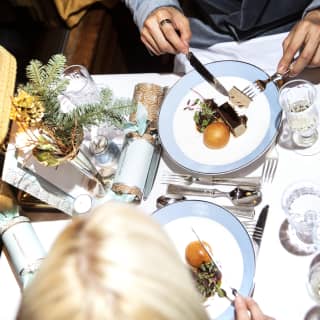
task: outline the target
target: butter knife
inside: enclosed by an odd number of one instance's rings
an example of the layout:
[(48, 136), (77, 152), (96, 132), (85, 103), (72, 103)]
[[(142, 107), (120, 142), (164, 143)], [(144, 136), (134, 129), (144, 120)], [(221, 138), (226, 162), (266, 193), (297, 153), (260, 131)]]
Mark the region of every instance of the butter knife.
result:
[(229, 97), (229, 93), (214, 75), (196, 58), (192, 52), (187, 52), (186, 56), (190, 63), (201, 76), (218, 91), (218, 92), (227, 97)]
[(154, 150), (149, 168), (149, 169), (144, 187), (143, 192), (143, 200), (147, 199), (153, 187), (158, 168), (161, 156), (161, 153), (162, 149), (160, 143), (157, 143)]

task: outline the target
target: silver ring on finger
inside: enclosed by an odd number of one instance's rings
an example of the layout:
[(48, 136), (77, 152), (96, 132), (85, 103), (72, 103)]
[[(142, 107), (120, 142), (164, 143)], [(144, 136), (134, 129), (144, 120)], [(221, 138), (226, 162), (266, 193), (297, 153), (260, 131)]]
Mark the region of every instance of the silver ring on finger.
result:
[(170, 19), (166, 18), (164, 19), (163, 19), (159, 22), (159, 26), (162, 27), (166, 24), (172, 24), (172, 21)]

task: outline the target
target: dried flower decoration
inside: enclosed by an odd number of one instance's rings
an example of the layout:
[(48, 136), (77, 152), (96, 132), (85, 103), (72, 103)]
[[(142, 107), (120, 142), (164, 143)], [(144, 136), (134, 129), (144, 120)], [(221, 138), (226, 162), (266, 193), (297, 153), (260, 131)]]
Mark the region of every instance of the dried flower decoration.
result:
[[(126, 124), (128, 115), (135, 110), (135, 105), (129, 99), (114, 99), (111, 89), (105, 88), (101, 90), (99, 103), (87, 104), (80, 107), (76, 106), (69, 112), (65, 113), (61, 109), (60, 101), (59, 97), (63, 94), (68, 84), (68, 80), (63, 77), (63, 72), (66, 66), (66, 57), (60, 54), (51, 57), (46, 65), (37, 60), (31, 60), (26, 69), (26, 74), (28, 81), (25, 85), (20, 85), (15, 96), (12, 99), (11, 119), (15, 121), (26, 132), (30, 138), (28, 145), (33, 145), (32, 154), (43, 164), (47, 166), (55, 166), (73, 158), (77, 155), (83, 138), (83, 128), (92, 125), (96, 125), (105, 122), (122, 129)], [(34, 132), (34, 128), (37, 128), (37, 133)]]
[(10, 119), (21, 123), (27, 127), (31, 127), (39, 125), (44, 115), (45, 109), (43, 103), (38, 96), (32, 96), (22, 89), (18, 89), (18, 93), (12, 100), (12, 105), (15, 107), (11, 109)]

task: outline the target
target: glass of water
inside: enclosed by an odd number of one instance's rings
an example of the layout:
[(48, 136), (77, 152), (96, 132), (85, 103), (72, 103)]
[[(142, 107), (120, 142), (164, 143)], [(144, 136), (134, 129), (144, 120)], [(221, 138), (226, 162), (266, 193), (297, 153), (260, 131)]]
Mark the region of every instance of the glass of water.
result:
[(283, 110), (284, 110), (288, 126), (291, 132), (293, 141), (296, 146), (302, 148), (308, 148), (314, 145), (318, 138), (318, 130), (317, 130), (319, 119), (318, 114), (317, 91), (315, 86), (311, 82), (301, 79), (297, 79), (286, 82), (280, 89), (279, 94), (279, 102)]
[(320, 243), (320, 238), (319, 243), (315, 236), (320, 225), (320, 185), (312, 181), (296, 181), (286, 188), (282, 196), (282, 207), (286, 215), (288, 221), (289, 235), (292, 243), (300, 249), (310, 254), (316, 251)]
[(100, 97), (98, 88), (95, 83), (88, 71), (87, 68), (81, 65), (70, 65), (65, 69), (63, 73), (63, 77), (69, 80), (69, 82), (64, 94), (71, 102), (73, 104), (76, 106), (95, 103), (99, 102)]

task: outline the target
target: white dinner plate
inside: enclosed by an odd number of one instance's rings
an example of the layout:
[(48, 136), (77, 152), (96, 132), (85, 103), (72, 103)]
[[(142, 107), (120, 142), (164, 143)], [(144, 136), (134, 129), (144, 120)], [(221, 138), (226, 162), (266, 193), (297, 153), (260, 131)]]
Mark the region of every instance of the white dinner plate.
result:
[[(185, 248), (191, 242), (197, 240), (191, 228), (193, 228), (201, 239), (209, 244), (212, 250), (214, 260), (219, 264), (222, 272), (222, 288), (229, 286), (236, 288), (242, 295), (247, 296), (251, 295), (254, 285), (255, 263), (255, 254), (252, 242), (246, 230), (241, 223), (233, 214), (221, 207), (210, 202), (194, 200), (186, 200), (169, 205), (156, 211), (153, 216), (164, 228), (174, 243), (182, 259), (185, 263)], [(226, 298), (221, 298), (216, 295), (211, 300), (207, 310), (211, 319), (222, 320), (229, 320), (234, 319), (234, 309)]]
[[(274, 83), (269, 83), (265, 91), (257, 95), (247, 108), (235, 107), (239, 115), (246, 115), (248, 119), (246, 132), (238, 137), (231, 136), (227, 145), (221, 149), (208, 149), (203, 142), (203, 134), (197, 131), (193, 118), (194, 110), (188, 110), (186, 106), (199, 98), (213, 98), (220, 105), (228, 99), (221, 95), (194, 70), (185, 75), (171, 88), (163, 101), (159, 116), (159, 134), (162, 145), (174, 162), (185, 169), (197, 173), (214, 175), (231, 173), (247, 166), (255, 161), (269, 149), (277, 135), (281, 120), (282, 111), (278, 101), (278, 89)], [(247, 63), (228, 60), (210, 63), (206, 65), (207, 69), (213, 73), (228, 91), (234, 86), (241, 90), (257, 79), (265, 79), (269, 76), (257, 67)]]

